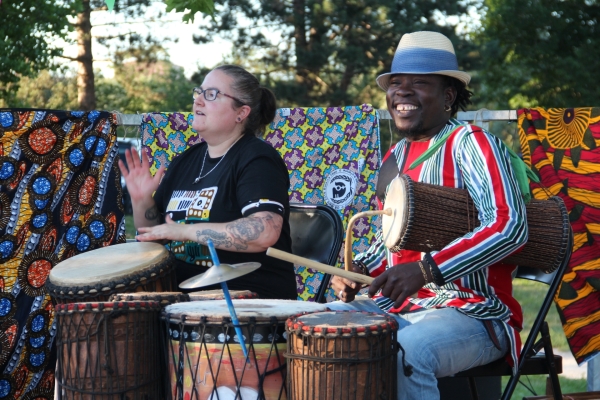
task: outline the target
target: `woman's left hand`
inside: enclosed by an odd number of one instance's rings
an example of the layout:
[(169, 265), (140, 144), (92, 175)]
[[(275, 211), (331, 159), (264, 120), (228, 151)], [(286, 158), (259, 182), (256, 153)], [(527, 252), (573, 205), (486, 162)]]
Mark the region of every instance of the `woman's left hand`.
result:
[(189, 225), (176, 223), (171, 218), (168, 214), (165, 219), (166, 223), (150, 227), (142, 227), (138, 229), (138, 234), (135, 238), (140, 242), (157, 241), (186, 241), (191, 239), (186, 235), (189, 235)]

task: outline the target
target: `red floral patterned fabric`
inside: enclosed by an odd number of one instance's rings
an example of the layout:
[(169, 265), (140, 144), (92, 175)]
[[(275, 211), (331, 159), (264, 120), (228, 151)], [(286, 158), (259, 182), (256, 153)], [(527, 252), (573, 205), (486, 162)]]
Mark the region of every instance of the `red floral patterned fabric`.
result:
[(519, 133), (524, 161), (541, 176), (541, 184), (531, 184), (534, 197), (543, 199), (551, 195), (561, 196), (569, 212), (574, 237), (573, 253), (561, 286), (555, 298), (571, 350), (578, 363), (584, 363), (600, 351), (600, 108), (571, 108), (549, 109), (535, 108), (518, 110)]

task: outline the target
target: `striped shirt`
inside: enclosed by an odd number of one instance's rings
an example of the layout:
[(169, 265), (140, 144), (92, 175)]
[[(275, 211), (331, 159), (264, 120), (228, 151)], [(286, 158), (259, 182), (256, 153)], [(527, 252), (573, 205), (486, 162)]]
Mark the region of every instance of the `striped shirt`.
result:
[[(520, 339), (518, 333), (522, 327), (522, 313), (519, 303), (512, 297), (512, 274), (517, 267), (498, 262), (525, 244), (528, 235), (525, 206), (512, 170), (509, 154), (501, 140), (481, 129), (451, 118), (443, 130), (426, 142), (409, 142), (403, 139), (390, 149), (384, 161), (393, 153), (401, 170), (415, 181), (442, 186), (467, 189), (478, 212), (479, 226), (464, 236), (458, 238), (439, 251), (430, 253), (428, 260), (437, 265), (444, 282), (430, 283), (420, 289), (416, 297), (409, 297), (400, 308), (393, 308), (393, 301), (378, 294), (374, 299), (381, 309), (389, 313), (412, 312), (424, 309), (452, 307), (469, 316), (480, 319), (498, 319), (504, 323), (511, 345), (511, 359), (516, 362), (520, 348)], [(364, 263), (373, 277), (377, 276), (388, 268), (397, 264), (420, 260), (426, 255), (415, 251), (403, 250), (398, 253), (391, 253), (386, 249), (380, 231), (375, 242), (366, 252), (357, 255), (356, 259)], [(453, 132), (442, 146), (428, 159), (415, 168), (407, 170), (412, 161), (449, 132)]]

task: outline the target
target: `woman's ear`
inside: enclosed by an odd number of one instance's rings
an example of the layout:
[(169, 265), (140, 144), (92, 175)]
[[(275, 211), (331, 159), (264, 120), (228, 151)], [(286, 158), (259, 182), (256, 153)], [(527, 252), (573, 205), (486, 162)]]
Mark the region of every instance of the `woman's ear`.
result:
[(246, 105), (244, 105), (237, 110), (237, 115), (236, 120), (240, 122), (241, 122), (248, 117), (251, 111), (251, 110), (250, 106)]

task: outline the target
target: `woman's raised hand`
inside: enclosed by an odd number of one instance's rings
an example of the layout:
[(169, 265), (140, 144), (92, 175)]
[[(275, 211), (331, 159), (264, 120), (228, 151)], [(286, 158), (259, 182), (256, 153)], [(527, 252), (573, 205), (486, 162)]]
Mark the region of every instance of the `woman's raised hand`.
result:
[(153, 177), (150, 172), (150, 166), (147, 157), (140, 157), (135, 147), (125, 150), (125, 156), (127, 165), (121, 160), (118, 161), (119, 168), (124, 179), (129, 193), (131, 197), (132, 203), (151, 199), (152, 195), (159, 186), (160, 180), (166, 168), (163, 164)]

